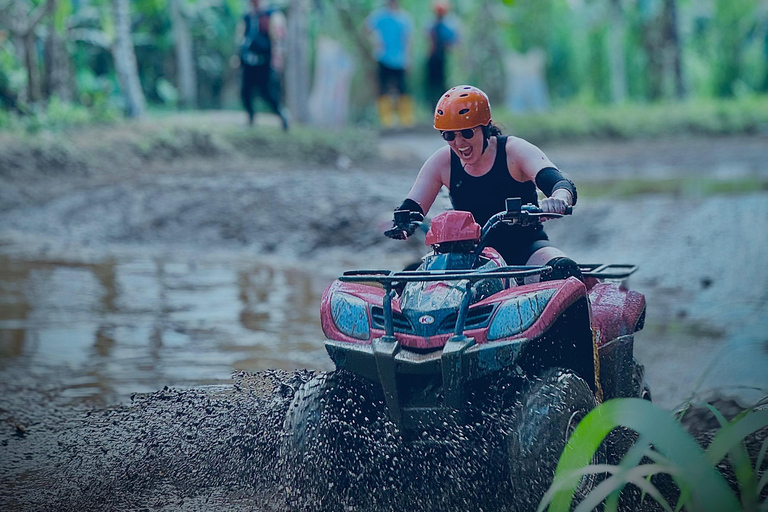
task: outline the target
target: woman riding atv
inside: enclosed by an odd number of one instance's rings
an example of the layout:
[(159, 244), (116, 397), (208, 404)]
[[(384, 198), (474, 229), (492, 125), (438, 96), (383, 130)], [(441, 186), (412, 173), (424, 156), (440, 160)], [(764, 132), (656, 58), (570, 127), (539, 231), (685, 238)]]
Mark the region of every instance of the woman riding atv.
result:
[[(423, 165), (406, 199), (397, 210), (408, 210), (421, 219), (430, 209), (440, 189), (445, 186), (449, 192), (453, 209), (471, 212), (478, 223), (483, 226), (493, 214), (504, 210), (506, 198), (520, 197), (523, 203), (538, 204), (537, 186), (547, 197), (541, 201), (540, 207), (544, 212), (564, 214), (569, 206), (575, 205), (577, 197), (575, 185), (561, 173), (540, 149), (521, 138), (502, 135), (498, 127), (493, 125), (489, 100), (484, 92), (474, 86), (462, 85), (450, 89), (442, 95), (435, 108), (434, 125), (448, 145), (437, 150)], [(548, 265), (553, 267), (552, 278), (562, 278), (572, 275), (581, 277), (578, 265), (551, 244), (540, 224), (530, 226), (502, 226), (491, 234), (487, 245), (497, 250), (508, 265)], [(416, 224), (395, 222), (392, 229), (386, 231), (385, 235), (394, 239), (405, 239), (414, 233)]]

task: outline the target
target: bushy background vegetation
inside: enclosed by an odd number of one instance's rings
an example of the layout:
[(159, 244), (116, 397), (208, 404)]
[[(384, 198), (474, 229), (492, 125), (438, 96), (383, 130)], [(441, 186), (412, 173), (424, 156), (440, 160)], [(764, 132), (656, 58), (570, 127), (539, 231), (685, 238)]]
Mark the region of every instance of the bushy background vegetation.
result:
[[(758, 0), (492, 0), (452, 1), (452, 15), (460, 24), (463, 38), (450, 60), (449, 83), (475, 83), (488, 92), (495, 106), (502, 105), (507, 77), (503, 63), (509, 52), (542, 48), (546, 53), (546, 75), (553, 112), (522, 117), (498, 110), (497, 118), (539, 138), (563, 135), (600, 136), (660, 135), (685, 130), (707, 133), (752, 132), (763, 130), (768, 118), (768, 6)], [(0, 129), (37, 129), (115, 120), (126, 114), (137, 115), (127, 107), (125, 89), (116, 73), (117, 11), (123, 1), (130, 10), (130, 33), (142, 95), (151, 109), (203, 108), (238, 108), (239, 73), (236, 55), (239, 22), (247, 7), (245, 0), (0, 0)], [(309, 54), (306, 76), (310, 77), (317, 38), (330, 37), (344, 44), (356, 64), (351, 92), (352, 122), (376, 124), (374, 103), (375, 73), (370, 44), (362, 29), (364, 17), (384, 2), (377, 0), (274, 0), (266, 3), (282, 11), (288, 19), (301, 16), (308, 27), (299, 44)], [(409, 84), (419, 101), (420, 120), (428, 124), (431, 108), (424, 96), (424, 64), (428, 44), (425, 29), (432, 17), (430, 2), (402, 0), (402, 5), (414, 18), (415, 30)], [(180, 87), (179, 41), (174, 35), (181, 25), (189, 35), (196, 79), (193, 103), (185, 99)]]

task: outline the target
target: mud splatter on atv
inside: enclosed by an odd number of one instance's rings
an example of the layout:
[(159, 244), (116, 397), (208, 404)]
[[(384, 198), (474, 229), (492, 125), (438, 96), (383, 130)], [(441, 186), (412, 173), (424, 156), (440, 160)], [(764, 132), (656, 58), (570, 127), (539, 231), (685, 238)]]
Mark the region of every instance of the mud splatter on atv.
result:
[[(643, 327), (646, 303), (642, 294), (624, 288), (624, 280), (637, 269), (633, 265), (508, 266), (496, 251), (485, 246), (488, 234), (500, 225), (530, 225), (552, 216), (531, 205), (521, 205), (519, 199), (509, 199), (506, 210), (493, 216), (482, 229), (468, 212), (449, 211), (434, 218), (426, 239), (432, 250), (415, 271), (347, 271), (324, 292), (321, 313), (326, 349), (339, 371), (307, 381), (297, 390), (285, 421), (289, 451), (306, 464), (309, 479), (348, 469), (351, 479), (362, 470), (358, 460), (346, 461), (345, 443), (352, 443), (388, 482), (396, 469), (371, 446), (354, 444), (369, 437), (338, 430), (340, 418), (349, 418), (349, 423), (387, 433), (403, 453), (415, 453), (422, 468), (434, 460), (470, 469), (494, 483), (496, 502), (506, 492), (506, 506), (533, 509), (550, 484), (559, 456), (576, 424), (601, 400), (617, 397), (651, 397), (641, 367), (633, 357), (634, 333)], [(455, 453), (456, 438), (490, 455), (463, 462), (442, 460)], [(598, 451), (595, 462), (617, 457), (617, 442)], [(584, 477), (579, 494), (586, 495), (600, 480)], [(422, 439), (429, 439), (429, 458), (424, 456)], [(483, 502), (485, 490), (472, 498), (475, 503)], [(427, 472), (440, 474), (441, 464)]]

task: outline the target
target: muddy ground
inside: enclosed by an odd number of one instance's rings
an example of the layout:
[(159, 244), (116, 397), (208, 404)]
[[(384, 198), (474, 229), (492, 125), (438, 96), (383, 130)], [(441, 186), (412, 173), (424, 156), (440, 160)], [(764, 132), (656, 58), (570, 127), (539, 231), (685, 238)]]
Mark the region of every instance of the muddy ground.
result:
[[(345, 151), (280, 152), (257, 137), (234, 143), (217, 129), (242, 123), (239, 115), (217, 112), (201, 119), (186, 116), (111, 129), (89, 129), (63, 138), (43, 136), (32, 142), (0, 136), (0, 256), (5, 264), (40, 260), (84, 263), (139, 254), (155, 258), (214, 258), (220, 262), (248, 259), (308, 272), (327, 280), (348, 268), (397, 268), (426, 252), (421, 240), (393, 243), (380, 234), (394, 208), (406, 194), (421, 162), (442, 143), (432, 132), (360, 134), (365, 147), (345, 146)], [(764, 263), (768, 242), (768, 135), (633, 141), (590, 141), (542, 144), (542, 150), (584, 190), (574, 217), (547, 224), (550, 239), (580, 262), (636, 263), (641, 267), (629, 284), (648, 297), (648, 320), (636, 343), (637, 358), (644, 364), (656, 403), (670, 410), (692, 396), (697, 400), (723, 399), (746, 407), (768, 393), (768, 267)], [(98, 409), (60, 401), (56, 382), (34, 382), (23, 376), (34, 370), (5, 355), (0, 361), (3, 466), (0, 470), (0, 502), (17, 509), (226, 509), (283, 509), (288, 505), (312, 510), (281, 477), (287, 463), (272, 452), (286, 397), (279, 391), (305, 374), (290, 372), (240, 376), (234, 386), (162, 391)], [(457, 485), (455, 492), (442, 495), (443, 505), (459, 510), (487, 495), (487, 488)], [(401, 510), (419, 502), (419, 489), (396, 484), (378, 490)], [(453, 473), (454, 460), (432, 470), (444, 478), (468, 483), (482, 475), (482, 463)], [(627, 183), (645, 194), (598, 193), (604, 183)], [(10, 353), (13, 314), (3, 313), (3, 351)], [(314, 489), (306, 496), (333, 501), (339, 495)], [(413, 467), (424, 453), (399, 454)], [(449, 204), (442, 196), (432, 214)], [(671, 188), (648, 185), (676, 180)], [(360, 508), (360, 495), (345, 502)], [(370, 460), (359, 467), (371, 474)], [(319, 361), (312, 370), (326, 369)]]

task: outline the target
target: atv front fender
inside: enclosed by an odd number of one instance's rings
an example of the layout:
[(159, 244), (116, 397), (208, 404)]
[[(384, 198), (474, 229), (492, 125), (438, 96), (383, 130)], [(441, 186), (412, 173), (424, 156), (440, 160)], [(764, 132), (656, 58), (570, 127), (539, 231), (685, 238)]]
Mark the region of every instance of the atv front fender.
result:
[[(467, 403), (466, 391), (468, 382), (505, 369), (512, 373), (523, 374), (522, 370), (514, 364), (530, 340), (524, 339), (476, 344), (474, 339), (461, 336), (452, 337), (442, 350), (425, 353), (402, 350), (398, 342), (378, 338), (370, 345), (353, 345), (343, 342), (327, 340), (325, 346), (331, 358), (339, 369), (345, 369), (381, 384), (392, 421), (406, 430), (431, 424), (442, 424), (446, 421), (459, 419)], [(408, 385), (409, 381), (422, 383), (434, 379), (439, 392), (427, 403), (419, 399)], [(441, 401), (437, 395), (442, 395)]]

